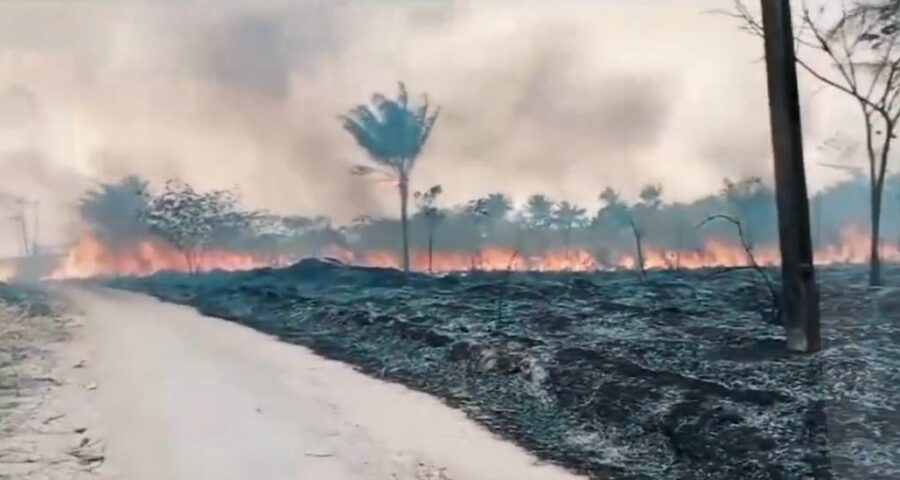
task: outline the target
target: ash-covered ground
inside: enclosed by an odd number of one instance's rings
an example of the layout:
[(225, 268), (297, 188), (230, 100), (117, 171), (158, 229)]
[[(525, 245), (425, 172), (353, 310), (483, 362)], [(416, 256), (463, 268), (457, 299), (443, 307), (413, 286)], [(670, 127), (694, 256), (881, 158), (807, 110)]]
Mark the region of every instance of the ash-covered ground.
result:
[[(755, 271), (652, 272), (645, 281), (630, 273), (480, 273), (437, 278), (382, 269), (353, 268), (319, 261), (303, 261), (287, 269), (198, 275), (162, 274), (147, 278), (113, 280), (114, 287), (146, 292), (169, 301), (193, 305), (205, 314), (232, 320), (313, 349), (320, 354), (357, 365), (365, 372), (437, 395), (493, 431), (520, 444), (542, 457), (598, 479), (900, 479), (900, 290), (865, 288), (865, 267), (835, 267), (819, 269), (826, 350), (811, 356), (786, 354), (782, 328), (770, 320), (771, 297)], [(900, 267), (886, 271), (889, 285), (900, 285)]]

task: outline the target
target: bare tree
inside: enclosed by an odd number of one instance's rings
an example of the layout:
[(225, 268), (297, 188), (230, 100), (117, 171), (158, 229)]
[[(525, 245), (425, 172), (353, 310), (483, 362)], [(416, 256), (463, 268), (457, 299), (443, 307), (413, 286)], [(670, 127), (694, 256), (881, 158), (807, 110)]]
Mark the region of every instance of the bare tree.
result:
[(403, 269), (408, 272), (410, 267), (408, 213), (409, 181), (412, 170), (427, 140), (438, 117), (439, 110), (431, 111), (427, 96), (419, 107), (411, 104), (404, 84), (400, 83), (397, 99), (390, 99), (379, 93), (374, 94), (370, 105), (358, 105), (347, 114), (340, 117), (344, 128), (369, 155), (375, 167), (367, 166), (358, 166), (352, 171), (356, 174), (364, 175), (376, 172), (386, 174), (392, 181), (396, 181), (399, 190), (403, 259)]
[[(820, 82), (845, 94), (856, 103), (860, 111), (865, 133), (865, 143), (869, 169), (871, 238), (870, 243), (870, 284), (876, 286), (882, 283), (880, 254), (882, 205), (888, 162), (900, 116), (900, 29), (897, 22), (900, 3), (896, 0), (849, 0), (840, 2), (828, 2), (813, 12), (805, 3), (802, 7), (797, 35), (797, 65)], [(735, 0), (735, 10), (727, 13), (741, 21), (742, 29), (759, 36), (764, 36), (761, 22), (741, 0)], [(826, 58), (829, 66), (820, 68), (813, 63), (816, 55)]]
[(428, 269), (429, 273), (433, 273), (433, 258), (435, 234), (437, 228), (444, 217), (444, 213), (435, 204), (438, 196), (443, 193), (442, 185), (435, 185), (425, 192), (414, 192), (414, 198), (418, 205), (420, 212), (424, 217), (427, 225), (428, 243)]
[(598, 214), (600, 218), (606, 217), (618, 228), (627, 227), (633, 235), (635, 244), (635, 268), (643, 278), (646, 274), (643, 241), (645, 233), (644, 224), (648, 215), (658, 210), (661, 205), (662, 187), (658, 183), (644, 186), (639, 194), (640, 203), (630, 206), (621, 201), (619, 194), (611, 188), (604, 189), (599, 198), (605, 204)]

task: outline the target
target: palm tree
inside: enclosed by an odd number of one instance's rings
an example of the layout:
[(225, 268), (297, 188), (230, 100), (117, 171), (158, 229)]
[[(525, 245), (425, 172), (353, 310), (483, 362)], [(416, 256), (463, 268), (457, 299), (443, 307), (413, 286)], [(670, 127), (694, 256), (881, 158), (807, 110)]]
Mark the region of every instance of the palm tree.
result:
[(555, 226), (563, 232), (565, 247), (567, 255), (570, 248), (571, 238), (571, 233), (574, 228), (583, 226), (586, 221), (586, 210), (580, 207), (576, 204), (571, 203), (567, 201), (561, 201), (552, 214), (552, 221)]
[(639, 194), (640, 199), (644, 205), (652, 209), (658, 208), (661, 204), (662, 188), (661, 184), (648, 184), (642, 188)]
[(386, 174), (397, 183), (400, 197), (400, 209), (402, 236), (403, 267), (406, 272), (410, 267), (408, 217), (409, 181), (412, 170), (427, 140), (438, 117), (439, 109), (430, 110), (430, 105), (426, 95), (421, 105), (415, 106), (410, 104), (405, 86), (401, 81), (397, 98), (392, 100), (376, 92), (372, 97), (370, 105), (360, 105), (354, 108), (347, 114), (339, 117), (344, 128), (369, 155), (374, 166), (359, 166), (354, 169), (354, 173), (363, 175), (375, 172)]
[(643, 240), (645, 233), (645, 226), (651, 213), (655, 212), (662, 205), (662, 186), (659, 184), (647, 184), (639, 192), (640, 203), (632, 207), (627, 215), (627, 220), (634, 236), (637, 259), (637, 265), (642, 277), (646, 275), (645, 264), (645, 260), (643, 248)]
[(532, 227), (539, 228), (544, 228), (549, 226), (551, 222), (554, 204), (552, 200), (542, 194), (535, 194), (528, 198), (526, 208), (528, 219)]
[(484, 206), (485, 214), (490, 223), (495, 223), (506, 218), (506, 217), (512, 209), (512, 202), (509, 197), (501, 193), (493, 193), (484, 198)]

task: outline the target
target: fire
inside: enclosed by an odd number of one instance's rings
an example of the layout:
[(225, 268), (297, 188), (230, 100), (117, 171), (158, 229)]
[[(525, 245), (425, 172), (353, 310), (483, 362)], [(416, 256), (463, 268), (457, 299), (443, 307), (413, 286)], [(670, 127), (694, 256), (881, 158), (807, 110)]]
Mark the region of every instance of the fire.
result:
[[(862, 228), (858, 226), (850, 226), (842, 229), (840, 233), (841, 239), (839, 243), (827, 246), (816, 251), (816, 260), (826, 264), (855, 263), (863, 262), (868, 260), (870, 247), (869, 242), (870, 235)], [(881, 261), (892, 262), (900, 262), (900, 243), (883, 241), (879, 250)]]
[(0, 282), (9, 282), (14, 277), (16, 272), (12, 265), (0, 264)]
[[(475, 270), (496, 271), (583, 271), (633, 269), (637, 266), (636, 255), (630, 251), (601, 257), (581, 247), (549, 249), (537, 255), (527, 255), (512, 248), (501, 246), (488, 246), (478, 251), (438, 250), (429, 255), (428, 251), (415, 249), (411, 253), (411, 268), (416, 271), (446, 272)], [(58, 279), (124, 275), (143, 276), (166, 270), (190, 271), (188, 259), (177, 249), (159, 240), (147, 239), (128, 249), (112, 250), (92, 235), (86, 234), (60, 260), (48, 278)], [(744, 248), (737, 243), (709, 237), (700, 248), (676, 250), (647, 247), (643, 249), (644, 266), (648, 269), (663, 269), (746, 266), (749, 262)], [(278, 254), (219, 250), (205, 251), (196, 270), (247, 270), (269, 266), (284, 266), (297, 257)], [(865, 263), (868, 259), (869, 246), (868, 235), (864, 229), (854, 226), (843, 229), (839, 243), (820, 247), (815, 253), (816, 264)], [(319, 256), (334, 258), (344, 263), (365, 266), (396, 268), (401, 267), (401, 256), (394, 250), (375, 250), (356, 252), (344, 246), (332, 245), (319, 251)], [(779, 248), (772, 246), (760, 246), (753, 249), (754, 258), (759, 265), (774, 266), (780, 262)], [(884, 242), (881, 253), (885, 262), (900, 262), (900, 243)], [(0, 280), (11, 278), (14, 272), (0, 269)]]
[[(142, 241), (135, 247), (118, 251), (109, 249), (92, 234), (84, 234), (76, 245), (72, 247), (60, 261), (55, 270), (48, 277), (53, 279), (87, 278), (101, 276), (113, 276), (120, 275), (137, 276), (150, 275), (164, 270), (191, 271), (191, 263), (185, 255), (177, 249), (160, 241), (148, 239)], [(240, 252), (233, 252), (221, 250), (211, 250), (203, 253), (195, 269), (199, 271), (222, 270), (248, 270), (268, 266), (288, 264), (287, 260), (279, 256), (271, 256)]]

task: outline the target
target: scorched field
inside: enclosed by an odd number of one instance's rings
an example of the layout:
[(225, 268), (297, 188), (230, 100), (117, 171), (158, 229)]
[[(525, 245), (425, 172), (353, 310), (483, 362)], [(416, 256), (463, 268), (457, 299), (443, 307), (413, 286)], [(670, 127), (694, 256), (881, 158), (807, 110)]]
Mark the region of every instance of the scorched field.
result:
[[(120, 278), (108, 282), (115, 287), (149, 293), (167, 301), (192, 305), (205, 314), (234, 321), (359, 367), (363, 372), (436, 395), (501, 436), (509, 438), (541, 457), (597, 479), (892, 479), (900, 477), (900, 416), (897, 411), (900, 383), (900, 289), (868, 289), (865, 268), (853, 266), (820, 268), (825, 351), (805, 356), (785, 353), (783, 330), (773, 319), (771, 294), (753, 270), (718, 272), (709, 270), (652, 272), (644, 280), (632, 272), (564, 273), (469, 273), (437, 277), (307, 260), (287, 268), (198, 274), (162, 273), (146, 278)], [(887, 284), (900, 286), (900, 267), (886, 269)]]

